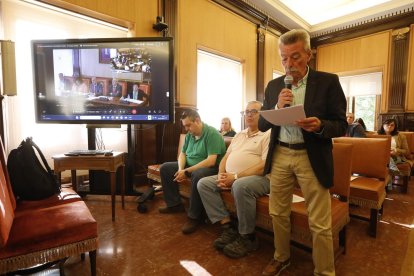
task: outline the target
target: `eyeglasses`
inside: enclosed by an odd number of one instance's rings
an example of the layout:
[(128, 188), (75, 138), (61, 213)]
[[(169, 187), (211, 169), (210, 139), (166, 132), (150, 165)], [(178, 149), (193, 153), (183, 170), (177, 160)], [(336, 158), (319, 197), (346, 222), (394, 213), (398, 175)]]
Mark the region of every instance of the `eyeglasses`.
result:
[(246, 110), (242, 112), (241, 111), (242, 115), (248, 116), (249, 115), (254, 115), (258, 114), (259, 111), (255, 109), (250, 109), (252, 110)]

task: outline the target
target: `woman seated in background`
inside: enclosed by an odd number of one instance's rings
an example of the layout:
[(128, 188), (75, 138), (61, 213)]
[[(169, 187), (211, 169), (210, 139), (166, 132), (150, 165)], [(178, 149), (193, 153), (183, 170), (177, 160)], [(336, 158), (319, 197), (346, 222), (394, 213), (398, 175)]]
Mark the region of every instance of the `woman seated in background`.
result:
[(354, 137), (365, 138), (366, 136), (366, 132), (365, 134), (366, 129), (364, 127), (365, 125), (366, 124), (362, 125), (354, 119), (354, 114), (352, 113), (348, 113), (347, 112), (346, 117), (348, 124), (347, 130), (345, 136), (348, 137)]
[(354, 122), (359, 124), (363, 127), (364, 131), (368, 131), (367, 130), (366, 126), (362, 118), (356, 118)]
[(219, 131), (222, 136), (233, 137), (234, 137), (236, 133), (233, 128), (232, 128), (230, 119), (228, 117), (224, 117), (221, 122), (221, 126), (220, 131)]
[(77, 93), (83, 94), (88, 92), (88, 89), (86, 85), (80, 77), (76, 78), (74, 83), (73, 84), (72, 88), (72, 92)]
[(389, 168), (393, 174), (398, 174), (399, 171), (396, 165), (402, 163), (406, 162), (406, 158), (405, 155), (409, 153), (409, 149), (407, 141), (404, 135), (399, 133), (396, 119), (388, 119), (384, 121), (380, 130), (378, 130), (378, 134), (386, 135), (390, 135), (392, 137), (391, 142), (391, 158)]

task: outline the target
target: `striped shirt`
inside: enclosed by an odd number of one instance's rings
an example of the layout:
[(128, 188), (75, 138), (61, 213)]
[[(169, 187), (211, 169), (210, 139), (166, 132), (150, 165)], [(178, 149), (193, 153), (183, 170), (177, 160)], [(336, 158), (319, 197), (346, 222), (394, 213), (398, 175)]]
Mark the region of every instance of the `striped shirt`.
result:
[[(291, 144), (304, 143), (303, 135), (300, 127), (292, 125), (293, 126), (281, 126), (279, 137), (279, 141)], [(292, 106), (304, 104), (307, 81), (309, 70), (308, 66), (307, 72), (303, 79), (298, 81), (297, 86), (293, 85), (292, 86), (293, 99)]]

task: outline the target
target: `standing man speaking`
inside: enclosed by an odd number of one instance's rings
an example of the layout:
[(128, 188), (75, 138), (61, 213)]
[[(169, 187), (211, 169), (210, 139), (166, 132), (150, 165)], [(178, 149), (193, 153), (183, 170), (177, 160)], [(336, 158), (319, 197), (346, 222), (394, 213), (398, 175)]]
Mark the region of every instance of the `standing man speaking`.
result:
[(269, 212), (272, 218), (274, 234), (275, 252), (273, 258), (263, 271), (263, 275), (278, 275), (283, 270), (290, 265), (290, 234), (291, 230), (290, 217), (293, 191), (295, 184), (299, 184), (304, 196), (309, 218), (309, 226), (312, 233), (313, 245), (313, 262), (315, 267), (314, 275), (335, 275), (331, 220), (331, 212), (329, 188), (333, 185), (333, 171), (332, 138), (344, 135), (348, 125), (345, 117), (346, 100), (337, 75), (313, 70), (307, 65), (311, 58), (310, 38), (308, 33), (304, 30), (292, 30), (279, 37), (279, 52), (286, 75), (269, 82), (265, 92), (265, 97), (262, 110), (280, 109), (289, 106), (303, 104), (307, 118), (297, 121), (295, 125), (289, 126), (275, 126), (260, 117), (259, 128), (262, 132), (272, 128), (268, 154), (264, 173), (270, 173), (270, 193)]

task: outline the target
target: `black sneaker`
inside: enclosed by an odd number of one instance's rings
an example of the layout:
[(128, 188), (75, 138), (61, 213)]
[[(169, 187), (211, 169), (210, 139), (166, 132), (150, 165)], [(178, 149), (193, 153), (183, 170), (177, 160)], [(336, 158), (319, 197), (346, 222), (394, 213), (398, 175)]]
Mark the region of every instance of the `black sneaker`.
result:
[(223, 231), (219, 237), (213, 242), (213, 245), (216, 249), (221, 250), (227, 245), (231, 243), (236, 240), (239, 235), (237, 231), (231, 227), (229, 226), (225, 226), (227, 227), (223, 227)]
[(253, 240), (249, 239), (247, 235), (239, 235), (239, 236), (236, 240), (229, 244), (224, 247), (223, 251), (226, 256), (233, 258), (238, 258), (246, 256), (248, 253), (256, 250), (259, 248), (259, 244), (257, 239), (255, 236)]

